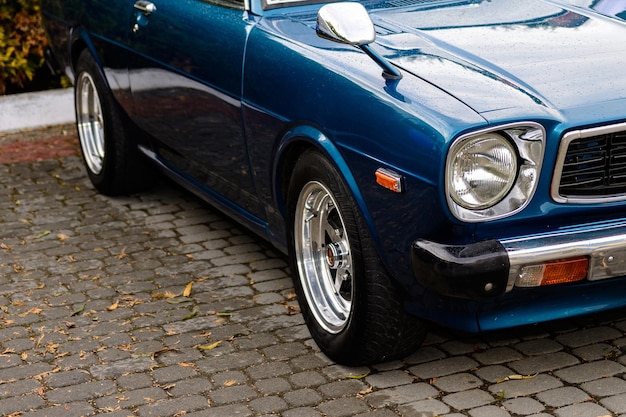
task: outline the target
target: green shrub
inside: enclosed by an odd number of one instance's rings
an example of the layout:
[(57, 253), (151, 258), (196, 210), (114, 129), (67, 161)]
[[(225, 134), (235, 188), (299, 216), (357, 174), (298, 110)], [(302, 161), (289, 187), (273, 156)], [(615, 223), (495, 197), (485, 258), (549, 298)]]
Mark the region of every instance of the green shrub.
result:
[(44, 49), (47, 43), (46, 35), (42, 27), (39, 0), (0, 0), (0, 95), (5, 94), (8, 85), (23, 87), (28, 81), (32, 80), (36, 72), (44, 62)]

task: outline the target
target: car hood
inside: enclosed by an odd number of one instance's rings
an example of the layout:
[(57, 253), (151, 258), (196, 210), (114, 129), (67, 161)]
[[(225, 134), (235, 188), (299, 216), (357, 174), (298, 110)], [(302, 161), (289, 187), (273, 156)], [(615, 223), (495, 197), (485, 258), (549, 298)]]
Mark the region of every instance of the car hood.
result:
[[(502, 0), (453, 2), (441, 1), (419, 1), (415, 7), (373, 10), (371, 14), (378, 31), (376, 48), (397, 66), (441, 88), (489, 119), (488, 113), (519, 112), (520, 107), (564, 114), (570, 109), (589, 109), (601, 103), (616, 102), (626, 98), (626, 23), (618, 17), (625, 6), (615, 9), (616, 0), (610, 0), (613, 10), (602, 7), (602, 1), (574, 0), (568, 3), (536, 0)], [(611, 117), (618, 117), (618, 110), (614, 110)], [(585, 8), (584, 2), (595, 5)], [(623, 115), (623, 105), (619, 111)]]

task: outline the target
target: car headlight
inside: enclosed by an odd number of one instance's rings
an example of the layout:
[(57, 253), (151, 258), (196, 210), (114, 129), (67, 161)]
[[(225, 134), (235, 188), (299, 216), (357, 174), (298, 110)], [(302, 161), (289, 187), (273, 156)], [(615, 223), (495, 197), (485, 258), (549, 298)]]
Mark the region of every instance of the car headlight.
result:
[(538, 124), (530, 123), (507, 125), (462, 136), (453, 142), (448, 153), (446, 169), (446, 193), (449, 207), (454, 215), (460, 220), (474, 222), (491, 220), (514, 214), (527, 205), (535, 191), (543, 158), (545, 135), (544, 129)]
[(517, 154), (510, 142), (505, 138), (496, 133), (488, 133), (469, 139), (458, 145), (450, 161), (449, 189), (451, 198), (461, 206), (467, 209), (480, 209), (492, 206), (498, 202), (506, 195), (513, 185), (517, 174)]

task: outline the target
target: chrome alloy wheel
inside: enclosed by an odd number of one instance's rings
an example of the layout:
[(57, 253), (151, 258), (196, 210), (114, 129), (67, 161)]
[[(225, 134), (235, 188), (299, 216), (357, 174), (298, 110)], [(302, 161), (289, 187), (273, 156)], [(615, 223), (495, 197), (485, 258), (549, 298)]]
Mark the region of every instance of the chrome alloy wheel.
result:
[(294, 241), (298, 272), (307, 302), (316, 321), (324, 330), (332, 334), (337, 334), (347, 325), (352, 307), (354, 281), (353, 264), (350, 246), (344, 222), (338, 205), (329, 189), (319, 182), (311, 181), (304, 186), (297, 200), (294, 227)]
[(89, 73), (82, 72), (77, 80), (75, 94), (77, 123), (80, 143), (85, 162), (92, 173), (97, 175), (101, 173), (105, 156), (105, 138), (103, 114), (99, 96), (93, 78)]

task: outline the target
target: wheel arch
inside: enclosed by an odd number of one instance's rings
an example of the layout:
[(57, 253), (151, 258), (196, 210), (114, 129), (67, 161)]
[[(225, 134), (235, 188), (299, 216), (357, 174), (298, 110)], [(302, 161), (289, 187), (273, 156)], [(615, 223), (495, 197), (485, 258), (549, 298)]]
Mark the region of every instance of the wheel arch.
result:
[(84, 29), (78, 27), (72, 29), (70, 36), (70, 46), (69, 44), (70, 62), (74, 77), (73, 82), (75, 81), (76, 73), (76, 68), (79, 57), (84, 50), (89, 50), (92, 56), (98, 65), (100, 72), (104, 75), (100, 59), (96, 52), (95, 46)]
[(372, 238), (379, 252), (381, 251), (380, 241), (374, 227), (374, 223), (355, 177), (336, 143), (322, 130), (312, 125), (301, 124), (288, 129), (282, 137), (276, 148), (273, 161), (272, 180), (275, 206), (280, 212), (283, 218), (287, 219), (287, 196), (290, 178), (300, 155), (309, 150), (316, 150), (326, 157), (337, 169), (351, 194)]

